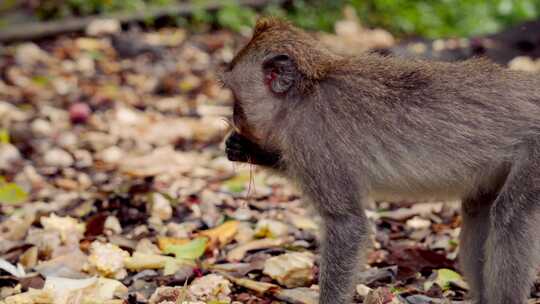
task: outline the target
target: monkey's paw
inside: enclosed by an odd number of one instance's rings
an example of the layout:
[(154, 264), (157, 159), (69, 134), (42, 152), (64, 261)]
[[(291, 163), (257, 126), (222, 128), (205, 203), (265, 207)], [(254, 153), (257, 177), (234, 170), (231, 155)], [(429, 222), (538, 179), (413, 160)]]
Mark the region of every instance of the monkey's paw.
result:
[(243, 136), (236, 132), (234, 132), (226, 139), (226, 148), (225, 150), (227, 157), (230, 161), (241, 162), (250, 162), (250, 154), (253, 144), (253, 143)]

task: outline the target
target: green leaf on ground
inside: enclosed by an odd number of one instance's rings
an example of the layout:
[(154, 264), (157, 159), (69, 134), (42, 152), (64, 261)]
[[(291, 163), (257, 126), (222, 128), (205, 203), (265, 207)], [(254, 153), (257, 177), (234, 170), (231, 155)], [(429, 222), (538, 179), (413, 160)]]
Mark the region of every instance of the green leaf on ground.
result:
[(239, 193), (245, 190), (246, 189), (246, 185), (250, 182), (250, 174), (246, 173), (242, 173), (237, 175), (230, 179), (225, 182), (224, 181), (224, 186), (231, 192), (235, 193)]
[(176, 258), (190, 260), (194, 260), (200, 257), (204, 254), (208, 242), (208, 238), (197, 238), (187, 243), (180, 245), (171, 245), (164, 249), (164, 253), (169, 254), (174, 254)]
[(19, 205), (23, 203), (27, 200), (28, 196), (27, 192), (18, 185), (14, 183), (2, 183), (0, 186), (0, 203), (3, 204), (15, 205)]
[(10, 142), (10, 137), (9, 133), (7, 129), (0, 129), (0, 143), (5, 144), (9, 144)]
[(428, 290), (435, 284), (439, 285), (444, 291), (450, 288), (450, 284), (453, 283), (459, 286), (464, 286), (464, 281), (460, 274), (452, 270), (443, 268), (441, 269), (435, 270), (436, 276), (433, 280), (429, 280), (424, 283), (424, 290)]

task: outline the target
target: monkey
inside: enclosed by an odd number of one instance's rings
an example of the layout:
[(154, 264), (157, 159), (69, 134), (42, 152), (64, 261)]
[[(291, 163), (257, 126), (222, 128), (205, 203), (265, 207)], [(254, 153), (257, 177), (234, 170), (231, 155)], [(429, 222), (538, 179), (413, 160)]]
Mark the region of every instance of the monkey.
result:
[(471, 302), (477, 304), (525, 304), (535, 275), (540, 248), (536, 230), (540, 223), (540, 77), (524, 72), (513, 71), (480, 58), (453, 63), (413, 60), (367, 53), (351, 57), (336, 54), (324, 47), (311, 35), (283, 20), (266, 17), (257, 22), (251, 39), (225, 68), (222, 75), (224, 85), (233, 92), (233, 130), (226, 141), (226, 155), (231, 161), (248, 162), (280, 172), (298, 186), (306, 200), (312, 204), (323, 220), (319, 284), (320, 288), (319, 304), (350, 304), (358, 263), (368, 245), (369, 226), (364, 210), (367, 201), (401, 197), (409, 199), (435, 198), (443, 200), (460, 199), (462, 220), (459, 261), (465, 277), (469, 284)]

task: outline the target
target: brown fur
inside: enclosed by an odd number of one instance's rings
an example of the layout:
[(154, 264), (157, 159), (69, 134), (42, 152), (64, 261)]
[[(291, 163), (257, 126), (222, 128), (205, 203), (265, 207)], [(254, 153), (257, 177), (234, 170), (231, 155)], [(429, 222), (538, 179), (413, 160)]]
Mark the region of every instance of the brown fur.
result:
[[(258, 157), (238, 157), (242, 154), (266, 154), (259, 159), (272, 160), (260, 164), (278, 169), (298, 184), (323, 217), (325, 236), (322, 246), (320, 287), (322, 304), (342, 304), (350, 300), (356, 263), (367, 243), (367, 223), (363, 209), (369, 198), (464, 199), (464, 223), (460, 257), (476, 303), (499, 304), (525, 303), (534, 274), (539, 244), (536, 235), (540, 188), (540, 78), (535, 75), (510, 71), (481, 59), (452, 64), (407, 60), (365, 54), (352, 58), (341, 57), (328, 51), (309, 35), (285, 22), (274, 19), (264, 19), (257, 24), (253, 38), (234, 60), (224, 77), (225, 82), (235, 93), (235, 121), (241, 121), (251, 144), (229, 144), (227, 153), (232, 160), (253, 159)], [(292, 61), (289, 71), (295, 71), (293, 86), (284, 94), (274, 94), (266, 83), (263, 66), (283, 54)]]

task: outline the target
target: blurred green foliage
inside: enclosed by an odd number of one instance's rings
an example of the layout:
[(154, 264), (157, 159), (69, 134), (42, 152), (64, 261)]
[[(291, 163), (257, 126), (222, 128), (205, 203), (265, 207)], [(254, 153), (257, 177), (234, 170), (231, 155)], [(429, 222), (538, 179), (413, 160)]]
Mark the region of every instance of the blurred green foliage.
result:
[(289, 18), (295, 23), (300, 26), (307, 29), (316, 30), (332, 31), (334, 23), (338, 20), (342, 18), (342, 12), (344, 5), (348, 4), (349, 1), (338, 0), (334, 1), (315, 0), (311, 1), (307, 0), (299, 0), (297, 1), (293, 1), (288, 13)]
[(93, 14), (106, 13), (129, 10), (142, 10), (149, 6), (161, 6), (168, 5), (176, 1), (174, 0), (43, 0), (39, 1), (35, 10), (39, 18), (46, 19), (59, 18), (69, 16), (84, 16)]
[[(347, 5), (353, 7), (364, 24), (371, 27), (382, 27), (400, 36), (417, 35), (433, 38), (455, 36), (464, 37), (495, 32), (503, 28), (521, 21), (540, 17), (540, 0), (332, 0), (293, 0), (284, 7), (271, 4), (261, 14), (282, 16), (288, 18), (298, 25), (307, 29), (332, 31), (334, 23), (342, 17), (343, 7)], [(175, 0), (44, 0), (39, 2), (39, 6), (36, 11), (42, 19), (48, 19), (71, 15), (77, 16), (126, 10), (143, 9), (148, 6), (167, 5), (177, 1)], [(223, 0), (225, 6), (213, 15), (202, 8), (210, 0), (190, 0), (197, 7), (189, 23), (196, 28), (202, 25), (215, 24), (237, 31), (242, 30), (253, 25), (258, 14), (252, 9), (238, 4), (239, 0)], [(182, 25), (188, 24), (187, 19), (178, 19)]]
[(417, 0), (373, 0), (369, 1), (359, 0), (348, 0), (356, 9), (361, 19), (368, 25), (382, 27), (398, 34), (416, 34), (431, 38), (454, 36), (470, 36), (495, 32), (524, 20), (540, 17), (540, 0), (427, 0), (423, 1)]
[(540, 0), (337, 0), (333, 1), (315, 0), (310, 1), (301, 0), (295, 1), (291, 10), (288, 15), (294, 22), (306, 28), (322, 30), (331, 30), (333, 23), (341, 18), (341, 10), (345, 5), (349, 5), (355, 9), (362, 23), (370, 27), (380, 27), (386, 29), (399, 36), (416, 35), (432, 38), (447, 37), (465, 37), (496, 32), (504, 28), (522, 21), (540, 17)]
[(256, 22), (257, 14), (252, 8), (244, 6), (238, 4), (238, 1), (234, 0), (221, 0), (223, 7), (214, 14), (212, 14), (205, 9), (206, 5), (211, 1), (208, 0), (192, 0), (195, 10), (194, 9), (190, 23), (184, 19), (181, 20), (180, 24), (189, 24), (197, 28), (204, 28), (205, 25), (216, 23), (221, 26), (238, 32), (250, 27)]
[(235, 1), (228, 1), (222, 9), (218, 11), (216, 17), (218, 22), (221, 26), (229, 28), (236, 31), (241, 31), (243, 27), (253, 25), (257, 17), (257, 15), (254, 10), (244, 7), (237, 5)]

